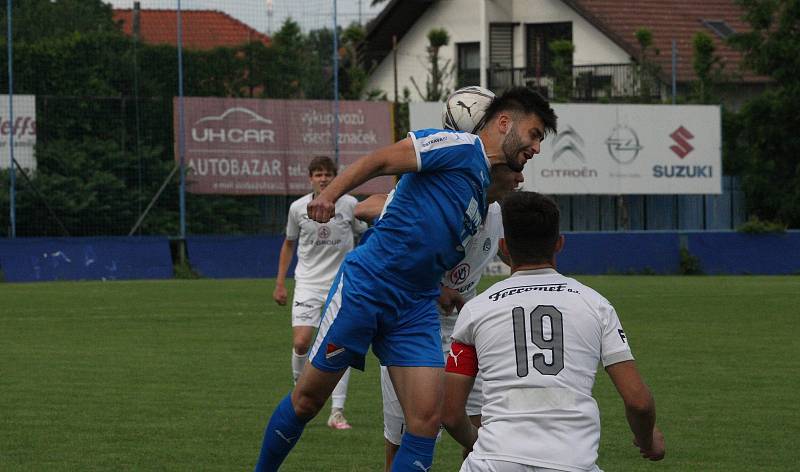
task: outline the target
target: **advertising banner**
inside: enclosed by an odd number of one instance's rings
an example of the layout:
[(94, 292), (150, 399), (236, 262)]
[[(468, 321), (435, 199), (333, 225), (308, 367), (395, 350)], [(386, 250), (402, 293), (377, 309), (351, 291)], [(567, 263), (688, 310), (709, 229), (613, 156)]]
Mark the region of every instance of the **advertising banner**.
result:
[(14, 95), (13, 100), (14, 115), (13, 120), (10, 119), (9, 100), (9, 95), (0, 95), (0, 147), (1, 151), (0, 156), (0, 169), (8, 169), (10, 162), (8, 148), (11, 136), (13, 133), (14, 147), (14, 157), (22, 168), (29, 172), (35, 171), (36, 167), (34, 148), (36, 143), (37, 129), (34, 95)]
[[(558, 116), (558, 134), (547, 138), (542, 144), (540, 153), (525, 166), (523, 189), (552, 194), (721, 194), (722, 161), (721, 156), (721, 120), (719, 106), (693, 105), (679, 105), (554, 104), (553, 108)], [(410, 114), (412, 128), (439, 127), (441, 104), (412, 104)]]
[[(246, 194), (301, 195), (311, 191), (307, 167), (312, 158), (318, 156), (334, 157), (334, 113), (331, 101), (213, 98), (185, 98), (185, 155), (187, 191), (204, 194)], [(391, 104), (386, 102), (340, 101), (339, 106), (339, 172), (365, 154), (392, 143)], [(387, 193), (393, 187), (393, 179), (387, 176), (373, 179), (354, 190), (353, 194)], [(177, 97), (174, 115), (175, 155), (178, 160), (179, 118)]]

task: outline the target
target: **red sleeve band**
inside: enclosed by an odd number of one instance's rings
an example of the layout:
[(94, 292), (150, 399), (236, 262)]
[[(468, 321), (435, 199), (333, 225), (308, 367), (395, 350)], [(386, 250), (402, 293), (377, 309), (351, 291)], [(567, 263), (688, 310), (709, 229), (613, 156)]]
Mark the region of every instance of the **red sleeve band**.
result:
[(476, 377), (478, 372), (478, 362), (475, 347), (471, 345), (463, 344), (453, 340), (446, 362), (446, 372), (451, 372), (472, 377)]

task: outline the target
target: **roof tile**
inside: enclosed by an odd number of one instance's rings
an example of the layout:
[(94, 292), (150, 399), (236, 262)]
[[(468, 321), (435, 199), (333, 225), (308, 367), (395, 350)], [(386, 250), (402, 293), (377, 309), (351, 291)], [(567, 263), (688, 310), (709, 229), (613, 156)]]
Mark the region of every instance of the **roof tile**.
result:
[[(182, 22), (183, 44), (185, 48), (203, 50), (212, 49), (216, 47), (231, 47), (254, 41), (269, 45), (270, 38), (223, 12), (212, 10), (181, 10), (181, 16)], [(140, 32), (142, 41), (151, 44), (177, 44), (177, 12), (173, 10), (147, 10), (140, 10)], [(115, 9), (113, 15), (116, 22), (120, 23), (124, 33), (132, 35), (132, 17), (133, 11), (129, 9)]]
[(703, 20), (723, 20), (736, 32), (750, 31), (749, 25), (742, 19), (744, 12), (733, 0), (637, 0), (634, 7), (629, 1), (617, 0), (571, 0), (566, 2), (598, 27), (615, 37), (623, 48), (634, 57), (638, 55), (639, 47), (634, 34), (640, 28), (649, 28), (653, 35), (653, 47), (661, 53), (652, 58), (661, 68), (663, 73), (668, 74), (672, 67), (671, 60), (672, 40), (676, 39), (677, 61), (677, 79), (680, 83), (697, 79), (692, 67), (692, 38), (696, 32), (704, 32), (712, 38), (715, 46), (715, 53), (722, 58), (726, 65), (725, 72), (742, 74), (739, 79), (746, 82), (760, 82), (767, 79), (742, 70), (740, 66), (743, 60), (742, 54), (731, 47), (721, 38), (703, 24)]

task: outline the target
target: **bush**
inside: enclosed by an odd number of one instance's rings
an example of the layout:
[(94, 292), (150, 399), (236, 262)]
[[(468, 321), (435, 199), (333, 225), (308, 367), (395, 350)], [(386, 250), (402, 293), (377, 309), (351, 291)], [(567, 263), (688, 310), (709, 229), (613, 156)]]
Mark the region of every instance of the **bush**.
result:
[(691, 254), (688, 249), (684, 248), (680, 248), (680, 266), (679, 270), (681, 274), (686, 275), (698, 275), (703, 274), (699, 258)]
[(757, 217), (751, 217), (749, 220), (738, 227), (737, 231), (744, 233), (753, 234), (785, 233), (787, 229), (787, 226), (781, 222), (765, 220), (761, 220)]

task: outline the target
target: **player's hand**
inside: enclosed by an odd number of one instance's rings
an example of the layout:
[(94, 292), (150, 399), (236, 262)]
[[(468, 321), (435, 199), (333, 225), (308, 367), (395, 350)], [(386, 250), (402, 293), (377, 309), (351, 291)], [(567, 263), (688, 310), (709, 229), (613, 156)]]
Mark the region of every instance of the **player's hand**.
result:
[(636, 439), (634, 437), (634, 445), (639, 447), (640, 453), (643, 458), (653, 461), (658, 461), (663, 459), (665, 455), (665, 442), (663, 434), (657, 426), (653, 429), (653, 435), (652, 442), (649, 448), (646, 449), (641, 447)]
[(277, 285), (273, 292), (273, 298), (276, 303), (281, 306), (286, 305), (287, 299), (287, 292), (285, 286), (281, 285)]
[(441, 291), (437, 302), (441, 308), (445, 316), (451, 316), (454, 312), (457, 314), (463, 306), (465, 302), (462, 296), (458, 291), (444, 286), (440, 286)]
[(308, 218), (320, 223), (327, 223), (335, 214), (335, 202), (332, 201), (320, 194), (307, 205), (307, 212)]

